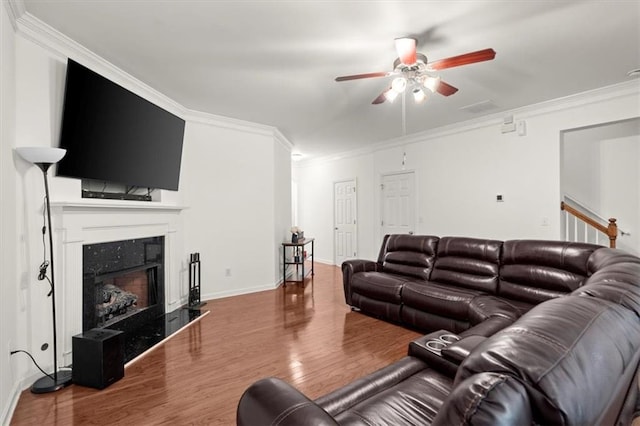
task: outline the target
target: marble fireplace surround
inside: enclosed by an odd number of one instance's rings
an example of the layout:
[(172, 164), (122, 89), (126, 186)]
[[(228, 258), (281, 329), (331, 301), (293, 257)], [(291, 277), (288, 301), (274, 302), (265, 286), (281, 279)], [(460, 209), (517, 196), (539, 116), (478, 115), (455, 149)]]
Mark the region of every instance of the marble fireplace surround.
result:
[(153, 202), (143, 203), (97, 200), (95, 201), (63, 202), (52, 202), (52, 212), (54, 223), (54, 239), (57, 305), (58, 327), (58, 343), (62, 366), (72, 364), (72, 336), (83, 332), (82, 316), (83, 302), (83, 245), (122, 240), (160, 236), (164, 237), (165, 260), (164, 265), (165, 297), (165, 312), (171, 312), (187, 302), (188, 285), (184, 279), (182, 271), (184, 262), (180, 259), (183, 253), (182, 230), (180, 214), (185, 207), (159, 205)]

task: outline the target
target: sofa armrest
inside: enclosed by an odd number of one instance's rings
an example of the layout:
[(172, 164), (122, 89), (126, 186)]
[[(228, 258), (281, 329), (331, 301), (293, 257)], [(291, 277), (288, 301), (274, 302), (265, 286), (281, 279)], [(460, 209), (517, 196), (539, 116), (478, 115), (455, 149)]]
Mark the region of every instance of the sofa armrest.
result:
[(237, 406), (237, 426), (281, 425), (281, 426), (306, 424), (321, 425), (339, 425), (336, 421), (324, 410), (297, 390), (282, 380), (275, 378), (266, 378), (256, 382), (247, 389), (242, 396)]
[(510, 319), (503, 317), (498, 316), (494, 316), (489, 318), (482, 322), (464, 331), (459, 333), (460, 338), (464, 338), (470, 336), (480, 336), (489, 337), (512, 324), (514, 321)]
[(442, 349), (442, 356), (445, 358), (458, 365), (481, 343), (487, 339), (487, 337), (478, 335), (472, 335), (461, 339), (460, 340), (449, 345)]
[(519, 310), (514, 306), (505, 300), (495, 296), (489, 295), (481, 295), (474, 298), (469, 305), (468, 311), (468, 315), (471, 326), (472, 327), (458, 334), (462, 337), (476, 335), (489, 337), (497, 332), (513, 323), (519, 318), (520, 314)]
[(360, 272), (382, 271), (382, 266), (380, 263), (368, 260), (360, 259), (355, 259), (351, 260), (348, 260), (342, 263), (343, 282), (345, 298), (346, 303), (351, 306), (351, 292), (350, 288), (353, 275)]

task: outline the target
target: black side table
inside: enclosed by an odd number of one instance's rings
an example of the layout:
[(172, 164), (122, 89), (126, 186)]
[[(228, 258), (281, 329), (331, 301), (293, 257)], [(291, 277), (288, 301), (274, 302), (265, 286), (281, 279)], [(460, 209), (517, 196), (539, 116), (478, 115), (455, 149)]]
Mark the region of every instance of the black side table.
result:
[[(314, 238), (307, 237), (294, 243), (290, 242), (282, 242), (283, 258), (283, 286), (286, 286), (286, 282), (303, 282), (307, 275), (314, 276)], [(293, 273), (292, 279), (287, 279), (287, 266), (294, 265), (296, 270)], [(309, 261), (311, 262), (311, 267), (305, 271), (305, 262)], [(307, 252), (305, 248), (309, 243), (311, 246), (311, 251)]]

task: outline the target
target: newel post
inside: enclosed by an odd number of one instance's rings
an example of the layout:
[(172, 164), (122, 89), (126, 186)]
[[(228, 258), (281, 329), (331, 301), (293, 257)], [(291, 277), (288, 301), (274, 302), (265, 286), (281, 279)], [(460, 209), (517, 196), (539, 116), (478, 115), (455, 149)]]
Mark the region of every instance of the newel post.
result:
[(609, 238), (610, 244), (610, 248), (616, 248), (616, 240), (618, 233), (618, 228), (616, 223), (617, 219), (615, 218), (609, 218), (609, 223), (607, 229), (607, 234)]

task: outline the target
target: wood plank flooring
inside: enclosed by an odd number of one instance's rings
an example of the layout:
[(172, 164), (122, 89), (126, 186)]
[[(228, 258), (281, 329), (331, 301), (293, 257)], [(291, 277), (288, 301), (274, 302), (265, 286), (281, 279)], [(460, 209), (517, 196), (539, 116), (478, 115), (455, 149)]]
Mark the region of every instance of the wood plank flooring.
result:
[(342, 287), (342, 276), (339, 268), (316, 263), (316, 276), (303, 285), (292, 284), (269, 291), (209, 301), (204, 308), (210, 310), (209, 314), (127, 367), (124, 378), (101, 391), (75, 385), (51, 394), (35, 395), (26, 390), (21, 395), (12, 419), (13, 425), (235, 425), (237, 401), (245, 389), (258, 379), (269, 376), (282, 378), (313, 399), (393, 362), (406, 354), (408, 343), (421, 334), (349, 310), (345, 304)]

